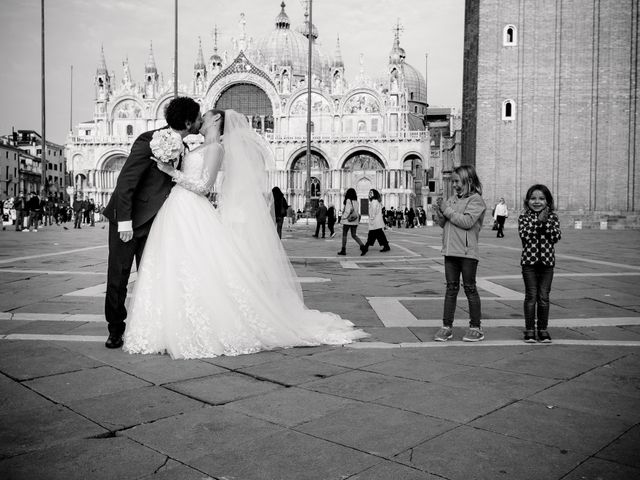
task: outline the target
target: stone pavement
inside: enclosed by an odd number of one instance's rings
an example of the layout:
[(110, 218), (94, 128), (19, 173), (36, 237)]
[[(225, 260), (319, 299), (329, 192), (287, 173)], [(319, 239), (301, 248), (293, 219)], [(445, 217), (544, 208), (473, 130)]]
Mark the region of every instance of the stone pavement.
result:
[(640, 231), (563, 230), (552, 292), (550, 331), (555, 342), (550, 345), (522, 344), (522, 282), (519, 270), (519, 241), (513, 228), (501, 240), (484, 230), (478, 279), (483, 305), (485, 342), (469, 344), (460, 341), (468, 317), (463, 294), (458, 306), (454, 341), (442, 345), (431, 340), (440, 323), (444, 285), (439, 228), (388, 230), (392, 250), (384, 255), (374, 248), (364, 258), (350, 239), (347, 257), (336, 257), (340, 239), (311, 239), (313, 226), (301, 222), (282, 240), (302, 281), (307, 306), (337, 312), (371, 333), (371, 338), (350, 346), (299, 348), (239, 356), (175, 362), (166, 356), (135, 356), (104, 349), (105, 331), (102, 308), (106, 266), (106, 230), (100, 225), (78, 230), (49, 227), (34, 233), (0, 231), (0, 479), (349, 479), (353, 480), (430, 479), (640, 479)]

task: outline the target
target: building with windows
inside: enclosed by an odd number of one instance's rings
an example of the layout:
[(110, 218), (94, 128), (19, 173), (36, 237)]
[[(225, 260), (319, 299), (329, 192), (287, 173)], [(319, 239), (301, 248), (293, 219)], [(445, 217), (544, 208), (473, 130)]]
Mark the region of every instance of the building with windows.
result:
[[(0, 137), (0, 154), (3, 158), (1, 164), (5, 174), (0, 176), (3, 180), (1, 194), (5, 196), (14, 196), (21, 191), (27, 194), (31, 192), (41, 193), (42, 185), (42, 136), (33, 130), (17, 130), (8, 135)], [(66, 147), (50, 142), (46, 142), (47, 150), (45, 156), (47, 163), (46, 173), (47, 177), (47, 194), (60, 199), (67, 199), (66, 188), (69, 184), (64, 152)]]
[(508, 205), (520, 208), (528, 187), (537, 183), (546, 184), (554, 195), (558, 208), (570, 215), (637, 217), (640, 206), (640, 163), (635, 159), (640, 147), (638, 128), (638, 2), (634, 0), (579, 0), (567, 2), (542, 2), (535, 0), (475, 0), (466, 2), (462, 128), (462, 162), (475, 165), (484, 187), (484, 198), (492, 206), (499, 197), (504, 197)]
[[(300, 28), (293, 28), (283, 1), (271, 32), (264, 38), (253, 41), (246, 33), (247, 18), (240, 15), (239, 34), (233, 42), (232, 53), (218, 53), (218, 39), (216, 33), (212, 53), (207, 61), (200, 42), (189, 84), (179, 86), (179, 94), (193, 96), (206, 109), (233, 109), (247, 115), (254, 129), (264, 136), (272, 147), (276, 166), (269, 174), (269, 187), (279, 186), (295, 209), (304, 210), (306, 185), (307, 58), (309, 35), (313, 43), (311, 108), (312, 112), (311, 184), (312, 204), (322, 199), (328, 204), (341, 205), (346, 188), (354, 187), (362, 201), (363, 214), (368, 211), (367, 194), (370, 188), (379, 189), (386, 206), (399, 208), (426, 204), (427, 188), (423, 181), (425, 171), (429, 166), (430, 144), (428, 131), (423, 120), (427, 112), (426, 79), (406, 61), (404, 49), (400, 45), (400, 27), (390, 39), (390, 51), (387, 65), (380, 65), (381, 75), (374, 79), (365, 75), (362, 55), (359, 70), (351, 81), (341, 56), (340, 40), (336, 39), (332, 56), (323, 52), (318, 42), (319, 33), (315, 25), (310, 27), (306, 14)], [(121, 81), (117, 82), (114, 73), (108, 71), (103, 50), (95, 76), (95, 106), (93, 119), (77, 125), (67, 141), (67, 157), (76, 190), (95, 198), (97, 203), (107, 203), (119, 172), (137, 135), (164, 125), (163, 110), (173, 96), (173, 74), (166, 83), (157, 69), (151, 45), (142, 81), (134, 82), (128, 62), (124, 61)], [(196, 143), (199, 137), (190, 137)]]

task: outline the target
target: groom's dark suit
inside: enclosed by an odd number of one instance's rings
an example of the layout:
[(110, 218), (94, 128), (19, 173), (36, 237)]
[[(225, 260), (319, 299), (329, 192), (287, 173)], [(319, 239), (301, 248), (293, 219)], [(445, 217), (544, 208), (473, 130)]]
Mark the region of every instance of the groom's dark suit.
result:
[[(139, 268), (144, 247), (154, 218), (169, 194), (173, 185), (171, 177), (158, 169), (156, 163), (151, 158), (152, 154), (150, 144), (154, 131), (142, 133), (135, 141), (130, 153), (119, 175), (115, 189), (109, 202), (104, 211), (104, 215), (110, 220), (109, 231), (109, 249), (107, 287), (105, 302), (105, 314), (110, 334), (124, 334), (125, 325), (124, 321), (127, 315), (125, 304), (127, 288), (134, 257)], [(124, 243), (119, 237), (118, 222), (132, 221), (133, 239)]]

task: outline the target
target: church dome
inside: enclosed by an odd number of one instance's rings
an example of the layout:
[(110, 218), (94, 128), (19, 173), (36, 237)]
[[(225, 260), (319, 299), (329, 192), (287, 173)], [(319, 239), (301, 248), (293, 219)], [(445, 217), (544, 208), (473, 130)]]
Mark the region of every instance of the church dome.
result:
[[(307, 75), (308, 40), (303, 34), (290, 28), (289, 18), (285, 11), (285, 2), (281, 3), (281, 12), (275, 17), (275, 29), (264, 38), (257, 41), (252, 52), (246, 52), (251, 56), (257, 56), (264, 64), (288, 65), (292, 66), (292, 75), (303, 76)], [(322, 78), (322, 67), (324, 58), (314, 41), (312, 57), (312, 73), (319, 78)]]
[(412, 66), (406, 63), (403, 63), (404, 79), (408, 97), (408, 100), (411, 101), (423, 103), (427, 103), (426, 83), (424, 78), (418, 70)]

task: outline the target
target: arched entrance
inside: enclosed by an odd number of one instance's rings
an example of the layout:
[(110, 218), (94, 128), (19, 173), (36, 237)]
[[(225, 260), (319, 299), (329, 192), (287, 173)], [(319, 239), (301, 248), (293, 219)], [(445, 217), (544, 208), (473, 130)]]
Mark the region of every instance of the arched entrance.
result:
[(368, 192), (373, 186), (371, 178), (375, 178), (376, 171), (384, 170), (384, 165), (378, 156), (371, 152), (367, 151), (357, 151), (349, 155), (343, 164), (343, 169), (351, 172), (352, 181), (355, 182), (355, 187), (360, 205), (361, 214), (367, 216), (369, 211), (369, 207)]
[[(311, 193), (310, 202), (311, 211), (314, 212), (318, 206), (320, 198), (322, 198), (322, 184), (320, 179), (323, 177), (323, 172), (329, 171), (329, 166), (327, 160), (318, 152), (311, 150)], [(291, 164), (291, 174), (292, 178), (291, 185), (304, 184), (303, 196), (306, 197), (307, 187), (307, 179), (306, 175), (307, 169), (307, 160), (306, 151), (301, 151), (294, 159)], [(300, 182), (301, 178), (304, 181)]]
[(215, 108), (220, 110), (231, 109), (243, 114), (250, 118), (253, 128), (262, 132), (273, 132), (273, 107), (271, 101), (266, 93), (259, 87), (253, 84), (247, 83), (237, 83), (230, 86), (223, 91), (216, 102)]

